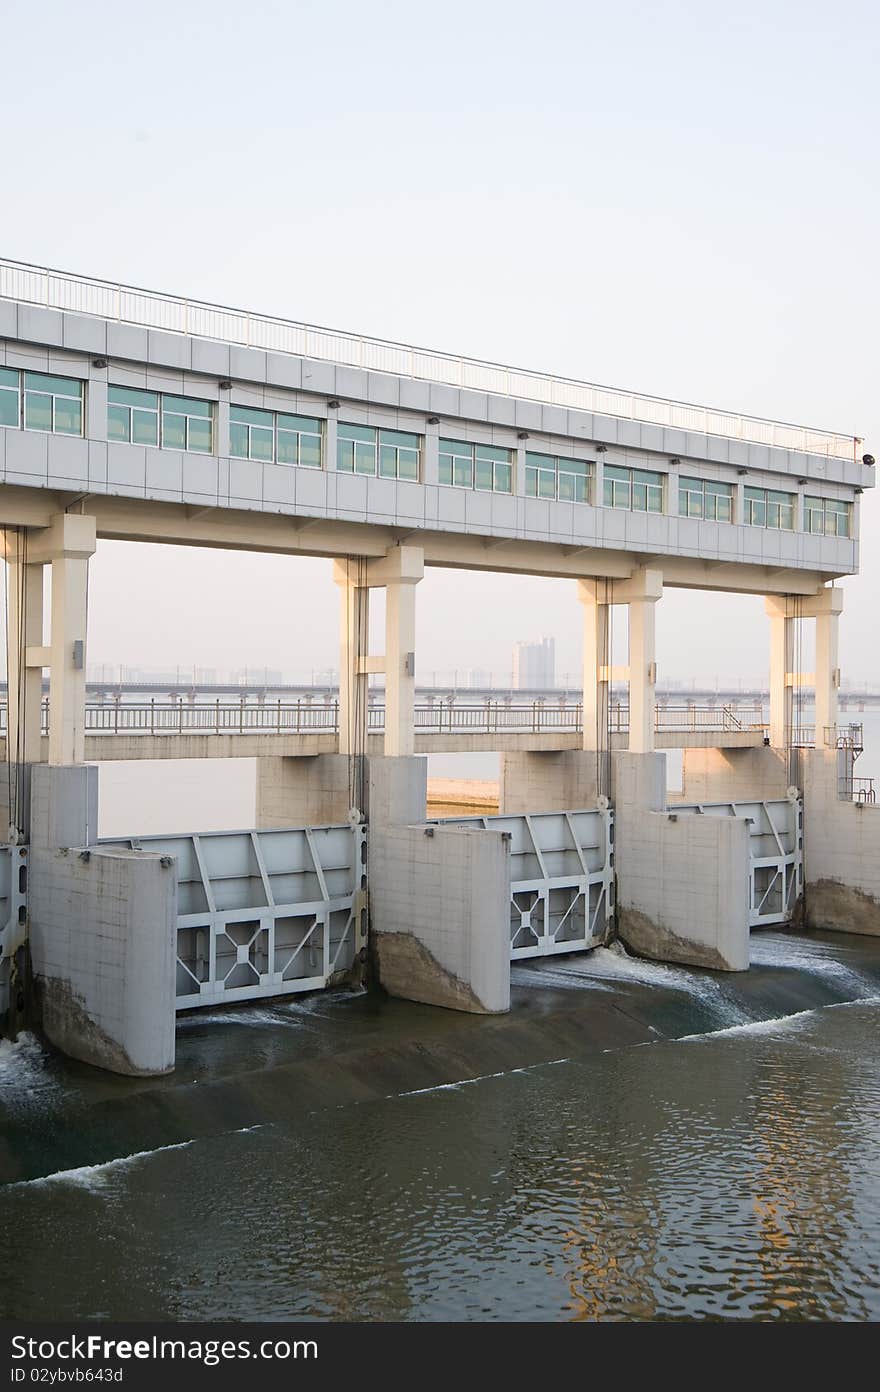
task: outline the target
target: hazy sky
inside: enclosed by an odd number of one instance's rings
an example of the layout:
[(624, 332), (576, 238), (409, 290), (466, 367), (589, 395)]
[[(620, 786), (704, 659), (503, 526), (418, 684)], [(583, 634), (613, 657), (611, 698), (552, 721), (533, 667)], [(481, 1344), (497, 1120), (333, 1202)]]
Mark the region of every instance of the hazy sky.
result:
[[(4, 7), (0, 202), (3, 255), (98, 276), (864, 436), (867, 448), (880, 455), (877, 379), (878, 72), (880, 11), (875, 3), (591, 3), (448, 0), (443, 6), (342, 0), (130, 5), (45, 3)], [(337, 606), (328, 563), (103, 543), (92, 566), (89, 664), (269, 666), (300, 672), (337, 663)], [(432, 572), (420, 588), (418, 675), (477, 665), (506, 675), (515, 638), (555, 634), (561, 672), (577, 670), (580, 619), (571, 584)], [(658, 613), (660, 677), (759, 678), (767, 669), (763, 601), (671, 593)], [(880, 682), (875, 618), (880, 597), (880, 502), (863, 498), (862, 577), (847, 585), (842, 657), (846, 677)]]

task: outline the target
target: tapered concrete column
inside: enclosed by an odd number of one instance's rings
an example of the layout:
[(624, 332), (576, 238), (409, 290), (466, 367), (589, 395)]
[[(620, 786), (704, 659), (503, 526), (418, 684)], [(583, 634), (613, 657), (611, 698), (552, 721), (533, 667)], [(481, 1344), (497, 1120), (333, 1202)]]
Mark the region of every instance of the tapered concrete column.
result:
[(386, 641), (384, 665), (385, 679), (385, 730), (384, 753), (389, 756), (410, 756), (414, 754), (415, 642), (415, 587), (424, 576), (424, 553), (422, 547), (403, 545), (389, 549), (384, 558), (368, 563), (368, 582), (371, 587), (384, 585), (386, 589)]
[(610, 689), (610, 656), (608, 648), (609, 621), (608, 582), (600, 580), (577, 581), (577, 595), (584, 612), (583, 649), (583, 731), (582, 748), (591, 751), (604, 747)]
[(368, 692), (369, 594), (365, 560), (345, 560), (334, 562), (334, 579), (340, 589), (339, 730), (339, 754), (366, 753)]
[(22, 532), (9, 535), (6, 549), (8, 618), (8, 717), (7, 732), (9, 761), (18, 764), (30, 764), (40, 761), (41, 750), (42, 652), (43, 630), (43, 565), (30, 563), (27, 532)]
[(56, 515), (47, 529), (33, 535), (29, 544), (29, 555), (35, 563), (50, 562), (52, 570), (51, 636), (48, 654), (50, 673), (50, 710), (49, 763), (55, 765), (82, 764), (85, 752), (85, 716), (88, 562), (96, 547), (96, 524), (93, 516), (66, 513)]
[(770, 743), (774, 749), (786, 749), (790, 742), (793, 719), (794, 620), (791, 600), (784, 596), (767, 598), (766, 610), (770, 619)]
[(639, 572), (626, 583), (629, 607), (629, 749), (630, 753), (647, 753), (653, 751), (655, 737), (656, 653), (655, 642), (655, 604), (662, 594), (662, 575), (657, 571), (647, 569)]
[(822, 590), (816, 598), (815, 693), (816, 746), (820, 747), (827, 742), (825, 732), (833, 730), (837, 723), (838, 715), (838, 694), (840, 683), (838, 648), (839, 619), (843, 606), (843, 590), (832, 587)]

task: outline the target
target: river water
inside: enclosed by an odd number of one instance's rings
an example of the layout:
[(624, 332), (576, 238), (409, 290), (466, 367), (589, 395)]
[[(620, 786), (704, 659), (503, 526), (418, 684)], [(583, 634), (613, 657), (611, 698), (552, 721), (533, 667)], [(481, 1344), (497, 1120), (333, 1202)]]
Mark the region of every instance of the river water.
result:
[(648, 964), (608, 951), (515, 966), (512, 1015), (492, 1022), (366, 996), (334, 995), (181, 1021), (176, 1075), (160, 1081), (113, 1079), (50, 1054), (31, 1036), (0, 1047), (2, 1264), (0, 1306), (6, 1317), (326, 1320), (863, 1319), (880, 1317), (880, 943), (850, 937), (772, 933), (753, 938), (755, 964), (746, 979)]

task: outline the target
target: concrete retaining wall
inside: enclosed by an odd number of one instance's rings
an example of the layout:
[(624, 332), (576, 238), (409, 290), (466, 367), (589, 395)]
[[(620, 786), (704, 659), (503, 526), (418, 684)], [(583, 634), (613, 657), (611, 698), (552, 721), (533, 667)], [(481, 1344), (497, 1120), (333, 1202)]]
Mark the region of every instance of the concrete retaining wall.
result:
[(499, 797), (499, 810), (502, 815), (594, 807), (597, 794), (597, 757), (595, 753), (581, 750), (504, 754), (501, 758)]
[(664, 754), (622, 754), (614, 756), (615, 828), (618, 932), (625, 943), (638, 953), (660, 960), (733, 971), (746, 970), (749, 964), (749, 832), (745, 821), (666, 813)]
[(256, 758), (255, 828), (272, 829), (303, 825), (328, 825), (347, 821), (351, 801), (348, 755), (322, 754), (309, 757), (291, 757), (273, 756)]
[(686, 748), (683, 753), (683, 792), (670, 795), (669, 801), (699, 802), (748, 801), (784, 798), (790, 783), (785, 759), (778, 751), (766, 746), (748, 749), (716, 748), (712, 749)]
[(374, 756), (369, 757), (367, 783), (367, 815), (371, 830), (387, 826), (404, 825), (423, 822), (427, 814), (427, 759), (423, 756)]
[(31, 851), (30, 904), (31, 960), (43, 1030), (54, 1044), (72, 1057), (114, 1072), (137, 1075), (167, 1072), (174, 1067), (175, 1049), (176, 880), (173, 859), (141, 852), (43, 849)]
[(801, 757), (804, 798), (805, 909), (807, 926), (880, 937), (880, 807), (841, 800), (838, 795), (838, 754), (832, 750), (803, 750)]
[(510, 1004), (509, 842), (501, 833), (462, 827), (401, 826), (370, 830), (370, 862), (371, 942), (380, 983), (392, 996), (475, 1013), (507, 1012)]

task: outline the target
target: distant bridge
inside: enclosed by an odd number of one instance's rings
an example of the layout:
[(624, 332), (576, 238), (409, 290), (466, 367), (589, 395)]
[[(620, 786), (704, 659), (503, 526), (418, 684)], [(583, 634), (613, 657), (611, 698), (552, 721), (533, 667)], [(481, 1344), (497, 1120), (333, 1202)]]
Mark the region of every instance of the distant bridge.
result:
[[(339, 698), (336, 684), (235, 682), (199, 683), (151, 679), (140, 681), (87, 683), (87, 699), (94, 704), (118, 701), (128, 705), (146, 697), (159, 698), (167, 702), (214, 703), (228, 704), (231, 699), (245, 704), (315, 702), (333, 703)], [(549, 688), (470, 687), (450, 684), (416, 687), (418, 703), (429, 707), (438, 702), (457, 702), (482, 705), (494, 702), (519, 705), (535, 703), (581, 704), (582, 690), (578, 687), (561, 686)], [(729, 706), (733, 708), (765, 706), (770, 702), (768, 688), (696, 687), (683, 688), (659, 684), (656, 689), (657, 704), (664, 706)], [(846, 688), (839, 691), (839, 702), (842, 709), (880, 709), (880, 689)], [(625, 706), (626, 685), (614, 683), (613, 691)], [(371, 699), (381, 703), (383, 687), (380, 683), (371, 688)], [(4, 679), (0, 683), (0, 702), (5, 703), (7, 684)], [(814, 696), (813, 687), (805, 685), (801, 689), (810, 702)], [(43, 693), (48, 694), (48, 680), (43, 681)]]

